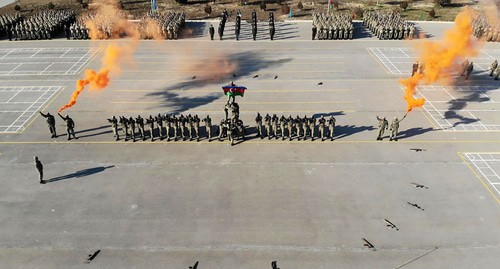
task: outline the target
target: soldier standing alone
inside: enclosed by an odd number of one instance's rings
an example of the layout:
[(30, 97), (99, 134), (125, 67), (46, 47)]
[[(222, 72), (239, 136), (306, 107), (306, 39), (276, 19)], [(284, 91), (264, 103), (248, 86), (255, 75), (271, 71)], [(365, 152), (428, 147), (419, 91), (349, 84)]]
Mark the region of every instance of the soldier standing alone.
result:
[(35, 166), (39, 174), (39, 176), (40, 184), (44, 184), (46, 183), (43, 179), (43, 166), (42, 164), (39, 160), (37, 156), (34, 157)]
[(211, 40), (214, 40), (215, 29), (214, 29), (213, 25), (210, 25), (209, 32)]
[(48, 120), (46, 120), (46, 121), (48, 125), (50, 131), (52, 135), (51, 138), (55, 138), (57, 137), (56, 133), (55, 122), (55, 117), (48, 112), (47, 114), (43, 114), (40, 110), (39, 113)]

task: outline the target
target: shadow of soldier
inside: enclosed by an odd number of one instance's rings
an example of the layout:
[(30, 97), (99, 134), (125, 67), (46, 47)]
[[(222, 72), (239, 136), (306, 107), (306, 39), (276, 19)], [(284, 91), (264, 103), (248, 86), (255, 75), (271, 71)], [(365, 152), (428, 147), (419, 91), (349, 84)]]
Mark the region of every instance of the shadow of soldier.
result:
[(46, 180), (46, 183), (50, 183), (67, 179), (76, 178), (93, 175), (94, 174), (102, 172), (107, 169), (115, 167), (114, 165), (113, 165), (105, 167), (103, 166), (91, 168), (80, 170), (73, 173), (62, 176), (57, 177)]
[(338, 139), (343, 138), (354, 134), (366, 131), (371, 131), (376, 129), (375, 127), (371, 126), (365, 126), (347, 125), (337, 125), (335, 128), (335, 134), (338, 134), (333, 138)]
[(398, 139), (402, 139), (412, 137), (414, 136), (423, 134), (435, 130), (431, 127), (427, 128), (415, 127), (416, 128), (411, 128), (406, 130), (400, 131), (398, 134)]

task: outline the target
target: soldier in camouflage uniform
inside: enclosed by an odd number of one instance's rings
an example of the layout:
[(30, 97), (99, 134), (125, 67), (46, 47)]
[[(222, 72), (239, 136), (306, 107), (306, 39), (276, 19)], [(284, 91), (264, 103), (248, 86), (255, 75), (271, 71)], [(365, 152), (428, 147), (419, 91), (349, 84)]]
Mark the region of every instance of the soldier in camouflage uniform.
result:
[(205, 124), (205, 128), (206, 136), (209, 142), (211, 141), (212, 135), (211, 136), (212, 130), (212, 124), (211, 119), (209, 115), (207, 115), (206, 118), (203, 119), (203, 121)]
[(155, 118), (156, 123), (157, 121), (157, 125), (158, 127), (160, 140), (163, 140), (165, 135), (164, 132), (163, 125), (164, 119), (161, 115), (160, 112)]
[(130, 126), (131, 132), (131, 136), (134, 143), (135, 141), (135, 139), (136, 127), (134, 118), (131, 115), (131, 117), (129, 117), (128, 121)]
[(64, 117), (60, 114), (58, 112), (58, 114), (61, 118), (62, 119), (66, 122), (67, 138), (69, 141), (71, 138), (71, 134), (75, 140), (76, 139), (78, 138), (75, 136), (75, 132), (74, 129), (75, 125), (74, 121), (68, 116), (70, 115), (66, 115), (66, 117)]
[(334, 132), (336, 121), (336, 120), (332, 115), (328, 121), (329, 131), (330, 138), (332, 142), (334, 139)]
[(309, 127), (311, 135), (311, 141), (314, 141), (315, 135), (315, 130), (316, 120), (313, 115), (309, 120)]
[(279, 121), (277, 116), (275, 113), (272, 118), (272, 129), (274, 133), (274, 138), (277, 139), (278, 139), (278, 121)]
[(127, 119), (125, 117), (121, 116), (119, 118), (119, 122), (125, 137), (125, 141), (128, 141), (128, 128)]
[(200, 124), (200, 120), (198, 116), (199, 115), (195, 115), (193, 119), (194, 124), (194, 128), (196, 135), (196, 139), (198, 143), (200, 139), (200, 134), (199, 130)]
[(383, 140), (384, 133), (387, 128), (388, 130), (388, 122), (385, 117), (383, 118), (379, 118), (381, 117), (377, 116), (377, 120), (379, 121), (379, 130), (377, 140)]
[(309, 124), (308, 119), (306, 115), (304, 115), (304, 117), (302, 119), (303, 135), (304, 142), (307, 138), (307, 131)]
[(136, 119), (136, 124), (137, 124), (140, 135), (143, 141), (145, 141), (145, 135), (144, 124), (144, 120), (139, 114), (138, 117)]
[(146, 118), (146, 124), (148, 124), (150, 135), (151, 142), (152, 141), (154, 141), (154, 123), (155, 121), (151, 114), (150, 116), (147, 120)]
[(55, 121), (55, 117), (48, 112), (47, 114), (43, 114), (40, 110), (39, 112), (43, 117), (47, 119), (46, 121), (49, 128), (49, 130), (51, 133), (51, 138), (55, 138), (57, 137), (56, 132)]
[(285, 138), (285, 130), (286, 118), (282, 115), (279, 121), (280, 125), (281, 133), (281, 137), (283, 141)]
[(325, 127), (326, 120), (325, 120), (324, 116), (321, 116), (319, 120), (319, 130), (321, 141), (324, 141), (325, 137), (324, 135)]
[(264, 121), (265, 129), (268, 139), (270, 140), (272, 135), (271, 124), (271, 118), (269, 114), (266, 114), (265, 118), (264, 116)]
[(390, 141), (394, 140), (396, 141), (399, 139), (397, 138), (398, 134), (399, 124), (400, 122), (397, 117), (395, 117), (391, 124), (390, 131), (391, 131), (390, 140)]
[(289, 115), (289, 116), (286, 122), (287, 122), (287, 126), (288, 134), (289, 141), (291, 141), (293, 136), (293, 127), (294, 121), (291, 115)]
[(112, 125), (112, 128), (114, 136), (116, 139), (117, 142), (119, 139), (118, 128), (117, 130), (118, 126), (118, 121), (114, 115), (111, 119), (107, 119), (109, 123), (113, 124)]
[(261, 137), (262, 140), (264, 137), (262, 130), (262, 118), (259, 112), (258, 112), (256, 117), (255, 119), (257, 131), (257, 137)]

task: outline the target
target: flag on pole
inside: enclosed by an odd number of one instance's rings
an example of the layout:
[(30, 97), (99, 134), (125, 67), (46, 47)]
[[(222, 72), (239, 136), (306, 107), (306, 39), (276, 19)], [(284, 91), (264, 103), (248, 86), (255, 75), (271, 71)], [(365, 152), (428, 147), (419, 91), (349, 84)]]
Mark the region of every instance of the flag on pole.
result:
[(244, 96), (244, 93), (247, 88), (243, 86), (233, 86), (227, 85), (229, 86), (223, 86), (222, 88), (224, 92), (225, 95), (230, 96)]
[(157, 9), (156, 0), (151, 0), (151, 7), (152, 11), (156, 11)]

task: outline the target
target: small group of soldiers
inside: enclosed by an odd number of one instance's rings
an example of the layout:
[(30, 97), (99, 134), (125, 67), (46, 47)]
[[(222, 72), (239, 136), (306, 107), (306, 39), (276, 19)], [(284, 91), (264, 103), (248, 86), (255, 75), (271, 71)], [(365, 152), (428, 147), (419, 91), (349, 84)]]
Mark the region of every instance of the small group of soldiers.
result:
[[(222, 40), (223, 40), (224, 31), (226, 22), (227, 22), (229, 16), (227, 11), (225, 8), (221, 15), (221, 17), (219, 22), (218, 31), (219, 39)], [(209, 31), (211, 39), (212, 40), (214, 39), (214, 35), (215, 29), (214, 31), (213, 25), (211, 25)], [(239, 17), (241, 17), (241, 13), (237, 13), (239, 14)], [(239, 37), (239, 33), (238, 32), (237, 38)], [(241, 18), (240, 19), (241, 21)]]
[(171, 11), (163, 13), (155, 11), (149, 11), (147, 15), (143, 17), (139, 23), (139, 30), (142, 39), (152, 39), (156, 38), (160, 36), (164, 39), (177, 39), (180, 37), (182, 29), (185, 27), (185, 12), (173, 12)]
[(412, 39), (415, 35), (415, 27), (414, 23), (404, 20), (399, 12), (370, 11), (365, 11), (363, 15), (363, 24), (369, 28), (369, 30), (381, 40), (391, 40)]
[(412, 78), (416, 73), (423, 74), (425, 69), (425, 65), (416, 61), (412, 66), (412, 76), (411, 74)]
[(336, 12), (334, 13), (313, 13), (312, 40), (331, 40), (348, 39), (352, 39), (354, 34), (354, 29), (352, 21), (352, 16), (347, 13)]
[[(465, 76), (465, 79), (468, 80), (473, 70), (473, 62), (466, 59), (465, 61), (461, 63), (460, 70), (459, 74), (461, 75), (459, 76)], [(489, 71), (489, 75), (490, 77), (494, 77), (494, 80), (498, 80), (500, 76), (500, 67), (497, 60), (495, 60), (490, 64)]]
[[(396, 116), (391, 123), (390, 128), (391, 133), (390, 136), (390, 141), (397, 141), (398, 139), (398, 135), (399, 125), (402, 120), (407, 116), (405, 115), (400, 121)], [(377, 140), (382, 141), (384, 137), (384, 132), (389, 128), (389, 124), (386, 118), (385, 117), (381, 118), (377, 115), (377, 119), (379, 122), (379, 129), (378, 133)]]
[(500, 42), (500, 23), (498, 23), (498, 18), (495, 23), (495, 19), (490, 20), (485, 13), (481, 13), (480, 15), (476, 16), (473, 22), (473, 33), (476, 38), (484, 40), (490, 42)]
[[(229, 16), (227, 11), (225, 8), (221, 15), (219, 25), (217, 31), (220, 40), (223, 40), (223, 38), (225, 27), (227, 21)], [(241, 32), (241, 27), (242, 13), (238, 10), (236, 14), (235, 23), (235, 38), (238, 42)], [(268, 19), (270, 39), (274, 41), (275, 32), (276, 32), (275, 28), (275, 24), (274, 13), (270, 11)], [(257, 37), (257, 23), (258, 23), (256, 10), (253, 10), (251, 16), (252, 20), (251, 24), (252, 30), (252, 37), (255, 41)], [(210, 24), (209, 31), (210, 39), (214, 41), (215, 30), (214, 26)]]
[[(323, 141), (328, 138), (333, 142), (335, 133), (336, 120), (332, 115), (328, 120), (322, 115), (318, 120), (318, 122), (314, 116), (308, 118), (305, 114), (302, 118), (297, 115), (294, 119), (290, 114), (288, 118), (283, 115), (279, 117), (274, 113), (272, 117), (267, 113), (264, 118), (258, 112), (255, 119), (257, 131), (257, 137), (264, 138), (267, 136), (269, 140), (274, 137), (276, 139), (280, 138), (284, 141), (287, 137), (291, 141), (295, 136), (299, 142), (301, 139), (306, 140), (310, 138), (313, 142), (315, 138), (319, 138)], [(328, 124), (328, 133), (326, 133), (326, 128)], [(319, 137), (317, 135), (316, 129), (319, 133)]]
[(71, 10), (44, 10), (26, 19), (18, 21), (17, 23), (11, 26), (7, 33), (9, 37), (9, 40), (33, 40), (50, 39), (58, 35), (63, 30), (63, 26), (75, 21), (75, 12)]
[[(126, 142), (130, 139), (135, 142), (137, 138), (141, 138), (144, 142), (148, 136), (152, 142), (157, 135), (160, 140), (162, 140), (166, 138), (169, 142), (172, 138), (175, 142), (179, 139), (186, 140), (186, 139), (199, 141), (201, 136), (200, 129), (200, 122), (205, 123), (205, 130), (206, 136), (210, 142), (212, 138), (212, 121), (209, 115), (202, 119), (200, 119), (197, 114), (193, 116), (190, 114), (186, 116), (182, 114), (178, 117), (174, 115), (164, 115), (159, 114), (154, 117), (151, 115), (145, 119), (139, 115), (137, 118), (120, 116), (118, 119), (114, 116), (106, 120), (111, 123), (114, 136), (117, 141), (120, 140), (120, 134), (117, 128), (120, 126)], [(146, 133), (145, 127), (148, 127), (148, 133)]]
[[(67, 137), (68, 140), (71, 140), (72, 135), (74, 139), (78, 139), (75, 134), (74, 127), (75, 129), (75, 124), (72, 118), (69, 117), (69, 115), (63, 116), (59, 113), (58, 114), (61, 119), (65, 121), (66, 125)], [(45, 118), (51, 134), (51, 138), (57, 138), (56, 128), (55, 123), (55, 117), (51, 114), (49, 112), (45, 114), (40, 111), (38, 112)]]
[(465, 61), (461, 63), (461, 67), (460, 72), (459, 71), (460, 76), (465, 76), (465, 80), (469, 80), (469, 78), (473, 70), (473, 61), (469, 62), (467, 58)]

